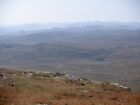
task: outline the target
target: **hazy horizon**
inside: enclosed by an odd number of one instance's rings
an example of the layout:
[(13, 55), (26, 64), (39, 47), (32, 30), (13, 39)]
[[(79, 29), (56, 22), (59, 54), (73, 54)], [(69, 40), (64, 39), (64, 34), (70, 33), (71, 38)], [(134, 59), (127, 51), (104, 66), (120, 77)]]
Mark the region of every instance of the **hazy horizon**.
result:
[(77, 1), (71, 0), (58, 0), (60, 1), (54, 0), (50, 0), (52, 1), (46, 0), (1, 0), (0, 3), (0, 16), (1, 14), (0, 21), (0, 26), (6, 25), (7, 26), (17, 25), (32, 24), (37, 24), (56, 23), (66, 23), (85, 22), (93, 22), (97, 21), (108, 22), (110, 21), (115, 22), (140, 22), (140, 16), (139, 11), (140, 9), (139, 4), (140, 4), (139, 0), (116, 0), (118, 1), (108, 0), (105, 1), (101, 0), (75, 0)]

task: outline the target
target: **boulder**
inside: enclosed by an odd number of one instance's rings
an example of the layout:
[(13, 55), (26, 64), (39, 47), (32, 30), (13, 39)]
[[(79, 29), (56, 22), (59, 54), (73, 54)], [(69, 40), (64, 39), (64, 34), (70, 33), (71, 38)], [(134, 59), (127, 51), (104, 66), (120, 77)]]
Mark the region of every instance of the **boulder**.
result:
[(1, 73), (0, 75), (0, 79), (2, 79), (4, 77)]

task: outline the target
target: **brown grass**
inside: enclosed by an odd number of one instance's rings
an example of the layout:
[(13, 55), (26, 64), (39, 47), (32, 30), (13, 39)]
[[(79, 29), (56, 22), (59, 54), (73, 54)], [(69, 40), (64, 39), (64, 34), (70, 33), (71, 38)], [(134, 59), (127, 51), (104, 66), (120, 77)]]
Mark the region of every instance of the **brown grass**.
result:
[[(131, 92), (120, 89), (108, 84), (96, 84), (88, 82), (87, 82), (84, 86), (77, 82), (79, 81), (72, 81), (68, 82), (68, 80), (64, 79), (57, 79), (52, 77), (44, 78), (40, 78), (42, 77), (36, 75), (32, 77), (28, 78), (25, 77), (25, 75), (19, 72), (15, 75), (13, 76), (9, 76), (14, 74), (10, 73), (9, 75), (8, 72), (4, 74), (7, 75), (8, 79), (10, 79), (14, 80), (15, 84), (13, 87), (6, 84), (8, 84), (9, 83), (5, 83), (3, 84), (5, 85), (0, 85), (0, 105), (140, 105), (140, 95), (138, 95), (131, 93)], [(10, 82), (8, 81), (3, 81), (5, 82)], [(4, 83), (0, 82), (0, 84)]]
[(15, 90), (16, 89), (11, 88), (3, 87), (4, 88), (0, 87), (0, 105), (12, 105), (13, 102), (16, 101), (16, 97), (18, 96), (16, 96), (17, 94)]

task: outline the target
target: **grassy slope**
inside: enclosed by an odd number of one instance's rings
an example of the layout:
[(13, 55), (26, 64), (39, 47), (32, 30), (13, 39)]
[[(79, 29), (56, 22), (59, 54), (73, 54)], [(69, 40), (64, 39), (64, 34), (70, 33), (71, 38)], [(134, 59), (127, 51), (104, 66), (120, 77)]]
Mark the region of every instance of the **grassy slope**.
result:
[(68, 78), (64, 75), (60, 75), (44, 73), (27, 72), (5, 69), (0, 69), (0, 74), (4, 75), (7, 78), (1, 78), (0, 81), (0, 105), (139, 105), (140, 103), (140, 96), (132, 93), (131, 92), (114, 86), (108, 83), (101, 83), (101, 84), (93, 82), (86, 80), (72, 80)]

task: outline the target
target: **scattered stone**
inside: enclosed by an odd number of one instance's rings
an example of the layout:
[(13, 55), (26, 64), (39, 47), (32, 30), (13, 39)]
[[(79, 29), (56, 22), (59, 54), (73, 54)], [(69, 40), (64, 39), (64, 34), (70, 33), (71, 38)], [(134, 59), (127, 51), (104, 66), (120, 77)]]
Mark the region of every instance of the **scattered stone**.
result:
[(86, 93), (88, 93), (88, 90), (81, 90), (81, 92)]
[(90, 81), (88, 79), (84, 78), (79, 78), (80, 81)]
[(52, 76), (55, 77), (62, 77), (66, 75), (64, 73), (56, 72), (57, 73), (53, 73)]
[(69, 76), (68, 79), (71, 80), (78, 80), (78, 77), (74, 76)]
[(6, 79), (6, 77), (4, 75), (0, 74), (0, 79)]
[(33, 73), (29, 73), (31, 72), (27, 73), (26, 75), (28, 78), (32, 77)]
[(110, 83), (110, 84), (120, 88), (128, 91), (131, 91), (131, 89), (125, 86), (121, 85), (117, 83)]
[(83, 86), (86, 84), (82, 83), (80, 84)]
[(1, 73), (0, 78), (1, 79), (4, 77)]
[(14, 87), (15, 85), (15, 81), (10, 79), (8, 79), (7, 82), (8, 84), (7, 85), (11, 87)]

